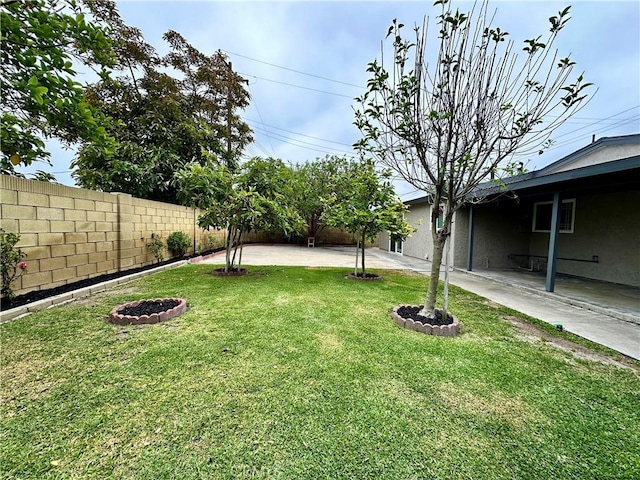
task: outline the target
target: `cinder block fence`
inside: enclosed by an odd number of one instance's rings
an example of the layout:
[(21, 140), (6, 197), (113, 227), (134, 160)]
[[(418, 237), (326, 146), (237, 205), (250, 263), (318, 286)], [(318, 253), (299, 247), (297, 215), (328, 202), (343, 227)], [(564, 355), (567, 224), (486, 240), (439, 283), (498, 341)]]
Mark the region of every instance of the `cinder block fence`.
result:
[[(101, 275), (152, 264), (156, 260), (146, 246), (153, 232), (165, 240), (173, 231), (183, 231), (191, 237), (195, 245), (210, 246), (211, 239), (221, 246), (224, 240), (224, 232), (202, 230), (197, 225), (198, 209), (135, 198), (128, 194), (106, 193), (2, 175), (0, 179), (0, 223), (6, 232), (18, 233), (21, 238), (18, 245), (27, 255), (28, 271), (13, 284), (15, 293), (19, 295), (30, 291), (54, 287)], [(165, 251), (165, 258), (169, 258), (169, 253)], [(189, 253), (193, 253), (193, 245)]]

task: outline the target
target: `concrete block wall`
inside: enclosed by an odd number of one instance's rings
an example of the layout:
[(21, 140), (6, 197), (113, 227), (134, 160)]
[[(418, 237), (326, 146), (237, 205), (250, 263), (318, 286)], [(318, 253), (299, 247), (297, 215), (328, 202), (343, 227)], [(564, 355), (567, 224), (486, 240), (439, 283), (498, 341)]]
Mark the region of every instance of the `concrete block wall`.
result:
[[(13, 283), (14, 292), (18, 295), (35, 290), (50, 288), (106, 274), (152, 264), (156, 260), (146, 246), (153, 233), (159, 234), (164, 241), (172, 231), (182, 231), (188, 234), (194, 242), (189, 253), (199, 244), (209, 249), (211, 238), (218, 246), (224, 243), (224, 232), (202, 230), (197, 225), (198, 209), (134, 198), (129, 195), (98, 192), (51, 183), (0, 175), (0, 225), (5, 231), (19, 234), (21, 238), (18, 245), (27, 255), (28, 271)], [(165, 258), (169, 258), (169, 252), (165, 252)]]

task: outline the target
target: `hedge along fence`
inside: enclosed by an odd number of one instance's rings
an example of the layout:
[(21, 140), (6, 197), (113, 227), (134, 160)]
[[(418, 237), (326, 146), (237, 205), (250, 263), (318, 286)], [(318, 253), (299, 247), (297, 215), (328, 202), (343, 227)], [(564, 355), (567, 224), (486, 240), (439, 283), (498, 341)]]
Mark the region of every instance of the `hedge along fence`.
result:
[[(194, 242), (187, 254), (192, 254), (199, 245), (205, 250), (224, 244), (225, 231), (204, 230), (198, 227), (197, 221), (200, 211), (193, 208), (136, 198), (126, 194), (100, 192), (10, 176), (0, 175), (0, 224), (5, 231), (19, 234), (21, 238), (17, 246), (27, 254), (28, 271), (12, 284), (16, 296), (30, 291), (51, 288), (82, 280), (152, 264), (157, 260), (146, 246), (154, 232), (164, 241), (173, 231), (184, 231)], [(316, 243), (355, 244), (354, 235), (338, 230), (326, 229), (316, 238)], [(253, 232), (245, 238), (245, 242), (269, 242), (277, 240), (259, 232)], [(171, 257), (165, 248), (165, 260)]]

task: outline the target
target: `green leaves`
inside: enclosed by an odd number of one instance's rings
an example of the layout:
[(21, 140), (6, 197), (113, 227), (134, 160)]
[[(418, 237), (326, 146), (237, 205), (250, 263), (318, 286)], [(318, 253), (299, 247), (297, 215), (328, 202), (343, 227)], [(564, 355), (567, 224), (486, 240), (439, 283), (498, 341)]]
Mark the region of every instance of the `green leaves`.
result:
[[(128, 144), (128, 148), (116, 148), (111, 156), (96, 153), (92, 145), (84, 144), (75, 164), (78, 168), (75, 176), (79, 184), (87, 188), (109, 189), (119, 179), (114, 174), (112, 163), (114, 159), (140, 167), (141, 181), (137, 184), (126, 185), (120, 190), (144, 198), (178, 203), (182, 201), (174, 176), (175, 172), (193, 162), (200, 165), (219, 164), (227, 165), (232, 172), (238, 169), (239, 158), (244, 148), (251, 140), (251, 130), (237, 112), (249, 105), (249, 96), (244, 79), (234, 72), (226, 57), (220, 51), (208, 56), (194, 48), (178, 32), (168, 31), (163, 37), (170, 47), (169, 53), (162, 58), (144, 39), (140, 31), (123, 23), (116, 14), (117, 20), (113, 21), (115, 50), (117, 54), (117, 77), (103, 76), (100, 81), (87, 89), (87, 97), (90, 104), (114, 120), (106, 129), (122, 145)], [(129, 155), (127, 150), (150, 152), (150, 156)]]
[(0, 13), (1, 47), (0, 75), (3, 94), (2, 150), (1, 159), (3, 173), (16, 174), (8, 159), (15, 155), (19, 158), (22, 165), (28, 165), (34, 161), (48, 161), (48, 153), (44, 148), (43, 138), (54, 137), (68, 145), (81, 141), (89, 141), (98, 144), (107, 144), (108, 140), (105, 130), (97, 127), (107, 122), (99, 113), (89, 107), (84, 101), (82, 85), (76, 80), (72, 59), (101, 69), (109, 67), (111, 59), (111, 45), (103, 30), (104, 26), (86, 20), (81, 9), (85, 7), (70, 0), (31, 0), (27, 2), (5, 2)]
[(562, 102), (564, 106), (568, 108), (580, 102), (586, 98), (586, 94), (584, 94), (584, 89), (594, 84), (590, 83), (582, 83), (584, 79), (582, 75), (580, 75), (575, 82), (567, 86), (561, 88), (561, 90), (565, 91), (568, 93), (562, 97)]
[[(211, 163), (203, 166), (192, 162), (176, 174), (176, 180), (179, 187), (180, 199), (186, 204), (199, 207), (205, 212), (198, 218), (198, 224), (203, 228), (225, 229), (233, 234), (236, 242), (240, 241), (243, 232), (254, 230), (269, 232), (277, 232), (285, 235), (302, 230), (304, 222), (294, 207), (290, 177), (290, 171), (281, 160), (255, 157), (236, 171), (231, 170), (228, 166)], [(231, 256), (227, 255), (228, 268), (232, 267)], [(227, 242), (229, 254), (233, 242)]]
[(553, 33), (556, 33), (562, 29), (570, 19), (568, 16), (571, 7), (568, 6), (557, 15), (559, 16), (553, 16), (548, 19), (551, 25), (550, 31)]
[(397, 197), (392, 185), (389, 180), (390, 171), (378, 172), (371, 161), (363, 160), (358, 162), (350, 162), (343, 174), (333, 177), (331, 194), (322, 200), (325, 206), (323, 219), (328, 225), (343, 228), (356, 235), (364, 235), (371, 240), (375, 239), (380, 232), (388, 231), (405, 239), (408, 234), (408, 226), (403, 220), (403, 214), (407, 209)]
[(523, 48), (523, 50), (531, 55), (535, 54), (539, 49), (543, 49), (547, 46), (546, 45), (545, 43), (539, 41), (541, 37), (541, 36), (536, 37), (538, 38), (524, 40), (524, 43), (528, 45)]
[[(48, 88), (43, 86), (39, 85), (38, 80), (35, 76), (31, 76), (27, 84), (27, 85), (31, 93), (33, 99), (38, 105), (43, 105), (44, 103), (43, 95), (48, 92)], [(62, 105), (62, 99), (56, 99), (56, 105)]]

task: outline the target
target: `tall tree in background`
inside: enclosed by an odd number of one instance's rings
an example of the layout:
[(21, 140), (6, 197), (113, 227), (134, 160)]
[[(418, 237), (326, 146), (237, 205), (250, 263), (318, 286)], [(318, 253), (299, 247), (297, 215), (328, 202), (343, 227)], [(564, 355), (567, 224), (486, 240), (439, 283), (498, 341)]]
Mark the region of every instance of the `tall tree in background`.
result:
[(0, 7), (0, 37), (1, 41), (0, 86), (2, 92), (1, 123), (1, 146), (0, 167), (3, 174), (17, 174), (14, 167), (18, 165), (28, 166), (35, 161), (51, 162), (43, 140), (55, 137), (68, 147), (81, 141), (90, 142), (98, 149), (109, 150), (112, 142), (104, 127), (108, 120), (85, 102), (83, 87), (77, 80), (73, 61), (86, 65), (104, 77), (114, 60), (108, 26), (92, 15), (87, 2), (68, 0), (31, 0), (27, 1), (3, 1)]
[(427, 60), (427, 31), (427, 21), (414, 29), (415, 36), (409, 41), (402, 36), (403, 25), (394, 20), (386, 36), (394, 42), (391, 66), (373, 61), (367, 68), (371, 76), (365, 94), (357, 100), (360, 104), (354, 122), (364, 136), (355, 147), (393, 170), (409, 183), (430, 196), (432, 205), (444, 204), (442, 228), (437, 228), (438, 208), (432, 208), (431, 234), (433, 241), (431, 276), (425, 304), (420, 314), (429, 317), (435, 315), (436, 294), (445, 243), (450, 235), (454, 212), (473, 198), (475, 187), (494, 173), (510, 173), (514, 155), (540, 151), (546, 147), (553, 131), (584, 104), (586, 84), (582, 75), (571, 81), (574, 62), (552, 50), (556, 37), (569, 21), (569, 7), (549, 18), (550, 28), (547, 35), (525, 40), (519, 55), (507, 32), (493, 25), (487, 2), (476, 3), (469, 14), (451, 10), (448, 0), (434, 2), (442, 8), (436, 22), (438, 34), (437, 58), (430, 67)]
[(334, 190), (340, 185), (334, 180), (347, 172), (349, 164), (346, 158), (337, 156), (328, 156), (324, 158), (299, 164), (294, 167), (295, 188), (294, 193), (296, 208), (307, 224), (307, 229), (305, 233), (307, 237), (315, 237), (327, 226), (322, 217), (327, 204), (322, 200), (334, 194), (339, 194)]
[(171, 50), (165, 57), (160, 57), (154, 48), (145, 41), (139, 29), (127, 25), (121, 20), (113, 3), (103, 0), (95, 14), (110, 21), (113, 28), (114, 47), (117, 57), (116, 74), (102, 79), (87, 89), (88, 102), (115, 120), (109, 131), (119, 143), (113, 152), (106, 152), (88, 142), (83, 145), (73, 165), (78, 168), (74, 175), (80, 186), (106, 191), (120, 191), (144, 198), (178, 203), (177, 190), (174, 174), (186, 165), (193, 162), (204, 164), (213, 161), (227, 165), (232, 170), (237, 169), (241, 152), (251, 140), (251, 130), (239, 117), (237, 111), (249, 105), (249, 95), (245, 87), (246, 81), (232, 70), (230, 64), (220, 51), (208, 56), (195, 49), (178, 32), (168, 31), (163, 38), (169, 43)]

